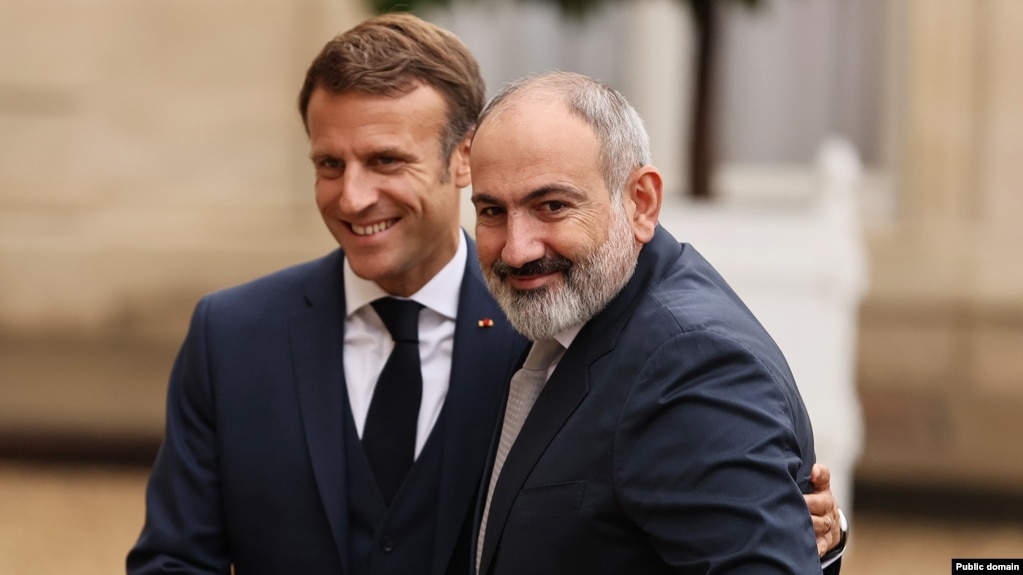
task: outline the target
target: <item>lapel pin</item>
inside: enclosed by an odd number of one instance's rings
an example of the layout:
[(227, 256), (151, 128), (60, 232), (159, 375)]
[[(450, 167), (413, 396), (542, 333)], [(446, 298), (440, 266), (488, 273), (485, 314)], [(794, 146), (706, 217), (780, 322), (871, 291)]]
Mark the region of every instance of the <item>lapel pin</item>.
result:
[(485, 318), (478, 321), (478, 327), (491, 327), (494, 325), (494, 321), (489, 318)]

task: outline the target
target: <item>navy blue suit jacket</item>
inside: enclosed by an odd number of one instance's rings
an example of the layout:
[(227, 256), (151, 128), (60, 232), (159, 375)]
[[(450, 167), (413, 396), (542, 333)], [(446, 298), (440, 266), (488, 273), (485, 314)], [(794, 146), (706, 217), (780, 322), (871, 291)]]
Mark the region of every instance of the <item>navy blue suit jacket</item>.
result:
[[(147, 519), (139, 540), (127, 558), (129, 574), (167, 572), (228, 573), (232, 561), (238, 574), (265, 573), (329, 574), (347, 572), (348, 510), (343, 414), (347, 407), (342, 359), (344, 304), (342, 252), (338, 252), (202, 298), (194, 313), (189, 332), (175, 363), (168, 387), (166, 434), (147, 488)], [(509, 325), (486, 289), (479, 270), (474, 243), (469, 239), (469, 256), (460, 294), (449, 390), (434, 433), (443, 433), (444, 458), (432, 565), (424, 565), (422, 573), (464, 573), (469, 563), (468, 540), (475, 497), (510, 374), (526, 343)], [(479, 319), (493, 319), (493, 327), (479, 327)], [(402, 513), (393, 504), (388, 513)]]
[(651, 242), (643, 247), (634, 276), (605, 310), (584, 326), (547, 382), (507, 458), (493, 495), (480, 573), (503, 575), (661, 573), (820, 574), (812, 526), (802, 493), (809, 490), (810, 469), (815, 460), (810, 422), (783, 354), (726, 282), (690, 245), (681, 244), (660, 226)]

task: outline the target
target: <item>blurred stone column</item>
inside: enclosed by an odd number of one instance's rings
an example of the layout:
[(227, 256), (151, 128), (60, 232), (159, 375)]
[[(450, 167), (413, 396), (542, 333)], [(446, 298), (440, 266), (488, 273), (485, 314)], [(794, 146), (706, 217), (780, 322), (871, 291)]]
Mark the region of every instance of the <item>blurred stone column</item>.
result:
[(635, 0), (627, 17), (627, 27), (630, 32), (624, 50), (628, 55), (622, 91), (643, 119), (649, 134), (654, 163), (662, 173), (666, 195), (682, 196), (686, 192), (689, 164), (688, 150), (692, 121), (694, 61), (693, 55), (695, 39), (691, 14), (687, 3), (677, 0)]
[(859, 474), (878, 483), (901, 484), (913, 490), (950, 486), (978, 493), (990, 490), (1019, 491), (1023, 480), (1023, 459), (1007, 455), (1018, 452), (1019, 414), (1023, 406), (1023, 243), (1020, 221), (1023, 216), (1023, 164), (1018, 157), (1023, 145), (1023, 69), (1017, 58), (1023, 47), (1023, 3), (1013, 0), (910, 0), (890, 4), (891, 24), (887, 34), (891, 90), (887, 98), (888, 156), (897, 176), (898, 205), (894, 220), (870, 232), (873, 285), (864, 306), (861, 340), (861, 393), (867, 425), (867, 440)]

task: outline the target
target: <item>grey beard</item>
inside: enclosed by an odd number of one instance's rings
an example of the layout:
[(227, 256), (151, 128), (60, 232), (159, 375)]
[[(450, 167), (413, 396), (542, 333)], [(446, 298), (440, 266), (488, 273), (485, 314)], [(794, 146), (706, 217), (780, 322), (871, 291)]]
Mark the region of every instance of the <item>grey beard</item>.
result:
[(607, 240), (586, 256), (563, 271), (564, 282), (531, 290), (516, 290), (505, 281), (515, 271), (499, 260), (484, 275), (489, 289), (515, 329), (533, 341), (550, 339), (569, 328), (586, 323), (604, 309), (625, 285), (634, 271), (637, 259), (637, 251), (633, 233), (623, 207), (615, 208)]

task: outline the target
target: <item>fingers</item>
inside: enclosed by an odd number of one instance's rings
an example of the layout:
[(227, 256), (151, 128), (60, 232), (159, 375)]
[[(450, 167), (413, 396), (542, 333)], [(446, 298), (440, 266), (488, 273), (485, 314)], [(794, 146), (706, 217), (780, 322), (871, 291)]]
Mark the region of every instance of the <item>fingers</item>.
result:
[(818, 552), (818, 557), (823, 557), (827, 552), (830, 547), (827, 537), (816, 537), (816, 544)]
[(838, 505), (830, 489), (830, 471), (826, 465), (817, 463), (812, 466), (811, 473), (811, 483), (814, 490), (812, 494), (805, 495), (806, 501), (812, 515), (833, 515), (832, 521), (837, 521), (837, 509)]
[(811, 514), (816, 517), (827, 515), (830, 511), (828, 507), (829, 503), (828, 497), (819, 493), (813, 493), (811, 494), (805, 494), (804, 498)]
[(825, 536), (829, 535), (835, 521), (828, 515), (813, 515), (812, 519), (815, 536), (819, 538)]
[(812, 520), (819, 556), (822, 556), (831, 548), (838, 543), (840, 536), (840, 531), (837, 527), (837, 521), (830, 515), (813, 515)]
[(827, 466), (819, 463), (812, 466), (810, 479), (814, 492), (804, 496), (811, 515), (819, 555), (823, 556), (826, 552), (839, 543), (841, 536), (838, 514), (838, 506), (830, 489), (830, 471)]
[(820, 463), (816, 463), (812, 466), (811, 473), (811, 483), (813, 484), (815, 492), (830, 491), (830, 469), (825, 465)]

